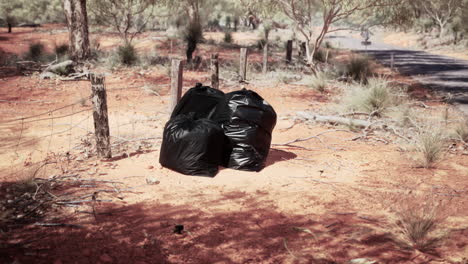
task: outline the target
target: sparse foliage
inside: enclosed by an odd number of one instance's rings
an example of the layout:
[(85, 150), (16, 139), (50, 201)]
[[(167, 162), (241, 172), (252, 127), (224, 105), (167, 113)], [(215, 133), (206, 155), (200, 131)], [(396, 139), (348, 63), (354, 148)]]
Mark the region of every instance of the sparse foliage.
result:
[(420, 132), (417, 144), (417, 149), (422, 155), (422, 164), (425, 168), (429, 168), (442, 157), (443, 152), (444, 148), (444, 141), (441, 132), (437, 131), (433, 131), (429, 129), (425, 131)]
[(130, 66), (135, 64), (138, 60), (137, 52), (136, 51), (133, 45), (129, 43), (125, 44), (125, 45), (118, 47), (117, 52), (119, 59), (120, 63), (124, 65)]
[(464, 142), (468, 142), (468, 119), (463, 122), (459, 123), (455, 129), (456, 136), (461, 140)]
[[(305, 40), (306, 44), (306, 62), (310, 65), (314, 65), (314, 55), (320, 47), (325, 37), (328, 33), (346, 29), (341, 27), (331, 27), (336, 23), (350, 17), (357, 12), (379, 6), (390, 5), (392, 1), (376, 0), (363, 1), (359, 0), (275, 0), (280, 4), (284, 14), (290, 18), (295, 24), (297, 30)], [(320, 19), (321, 23), (318, 33), (315, 19)]]
[(444, 216), (446, 213), (444, 207), (445, 202), (441, 200), (436, 200), (432, 194), (420, 195), (409, 194), (404, 196), (397, 204), (394, 209), (397, 213), (398, 217), (397, 226), (399, 228), (401, 236), (396, 236), (396, 241), (400, 243), (403, 247), (416, 249), (422, 252), (429, 252), (438, 247), (446, 236), (446, 232), (443, 228)]
[(232, 33), (230, 31), (226, 31), (224, 34), (224, 36), (223, 40), (225, 43), (229, 43), (229, 44), (233, 42)]
[(327, 83), (329, 78), (328, 77), (327, 73), (323, 72), (319, 72), (314, 76), (313, 76), (309, 86), (313, 89), (323, 93), (324, 92), (326, 91)]
[(370, 60), (368, 57), (362, 56), (353, 56), (348, 62), (342, 65), (339, 65), (339, 70), (342, 75), (346, 77), (348, 77), (355, 81), (365, 83), (367, 82), (368, 77), (372, 75), (371, 64)]
[(156, 0), (94, 0), (90, 2), (91, 11), (101, 23), (113, 27), (121, 36), (126, 43), (131, 43), (135, 36), (143, 31), (154, 14), (154, 8), (158, 1)]
[(40, 43), (34, 43), (30, 45), (29, 46), (28, 51), (26, 55), (26, 58), (30, 60), (38, 62), (39, 61), (41, 61), (44, 55), (45, 51), (44, 45)]

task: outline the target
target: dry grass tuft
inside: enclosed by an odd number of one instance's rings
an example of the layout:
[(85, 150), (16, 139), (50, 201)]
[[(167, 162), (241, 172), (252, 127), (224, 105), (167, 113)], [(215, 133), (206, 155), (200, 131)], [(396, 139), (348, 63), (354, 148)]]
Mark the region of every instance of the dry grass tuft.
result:
[(327, 85), (329, 78), (329, 76), (324, 72), (318, 72), (317, 75), (312, 78), (310, 82), (309, 87), (317, 91), (322, 92), (322, 93), (326, 91)]
[(391, 85), (389, 81), (385, 78), (380, 77), (378, 78), (370, 78), (367, 85), (363, 85), (359, 84), (353, 85), (344, 99), (344, 104), (348, 110), (357, 111), (362, 111), (379, 116), (389, 108), (400, 103), (400, 98), (399, 94), (401, 93), (400, 89)]
[(444, 147), (444, 140), (441, 132), (427, 130), (420, 133), (418, 138), (417, 145), (417, 149), (422, 155), (422, 163), (425, 168), (429, 168), (433, 166), (435, 162), (436, 162), (442, 158)]
[(439, 247), (448, 233), (443, 227), (443, 224), (446, 218), (444, 213), (445, 209), (444, 204), (441, 200), (436, 200), (432, 194), (419, 196), (410, 194), (399, 201), (394, 209), (397, 213), (398, 219), (396, 223), (398, 230), (395, 241), (401, 245), (402, 247), (416, 249), (422, 252), (429, 252)]
[(464, 142), (468, 142), (468, 119), (467, 119), (463, 122), (459, 123), (455, 129), (455, 135), (456, 133), (457, 138)]

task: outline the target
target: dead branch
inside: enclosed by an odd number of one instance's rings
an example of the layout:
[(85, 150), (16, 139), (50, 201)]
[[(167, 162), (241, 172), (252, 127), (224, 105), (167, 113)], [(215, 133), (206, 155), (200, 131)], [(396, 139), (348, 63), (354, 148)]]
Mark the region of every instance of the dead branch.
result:
[(83, 226), (74, 224), (57, 223), (40, 223), (38, 222), (33, 225), (39, 226), (50, 227), (66, 227), (79, 228), (83, 228)]
[(360, 128), (371, 128), (372, 124), (370, 121), (360, 120), (362, 119), (356, 119), (346, 118), (338, 116), (324, 116), (309, 112), (299, 111), (301, 112), (297, 112), (297, 115), (302, 119), (324, 123), (335, 124), (350, 126), (352, 126)]
[(272, 144), (272, 146), (286, 146), (304, 149), (308, 150), (312, 150), (302, 146), (293, 145), (291, 145), (295, 143), (307, 141), (312, 139), (316, 139), (323, 145), (327, 148), (333, 150), (337, 151), (339, 149), (326, 145), (320, 137), (321, 136), (328, 133), (337, 132), (343, 132), (354, 133), (350, 131), (342, 129), (334, 129), (336, 130), (331, 130), (325, 131), (313, 136), (311, 136), (304, 138), (298, 138), (288, 142), (279, 144)]

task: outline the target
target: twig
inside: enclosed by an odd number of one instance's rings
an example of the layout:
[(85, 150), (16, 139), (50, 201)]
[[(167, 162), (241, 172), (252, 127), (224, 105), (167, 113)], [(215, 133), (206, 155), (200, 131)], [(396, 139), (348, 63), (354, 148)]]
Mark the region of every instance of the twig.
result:
[(66, 227), (79, 228), (83, 228), (83, 226), (74, 224), (56, 223), (43, 223), (37, 222), (33, 225), (39, 226), (50, 227)]
[(275, 144), (271, 144), (274, 146), (289, 145), (295, 143), (307, 141), (314, 138), (318, 139), (319, 136), (329, 133), (336, 132), (343, 132), (354, 133), (348, 130), (338, 129), (335, 130), (331, 130), (320, 133), (316, 135), (305, 138), (298, 138), (294, 140), (286, 142), (286, 143)]
[(289, 248), (288, 249), (286, 238), (283, 238), (283, 242), (284, 246), (287, 251), (292, 257), (297, 258), (297, 256), (295, 256)]
[(79, 200), (75, 201), (57, 201), (54, 203), (61, 204), (78, 204), (92, 202), (112, 202), (112, 200)]

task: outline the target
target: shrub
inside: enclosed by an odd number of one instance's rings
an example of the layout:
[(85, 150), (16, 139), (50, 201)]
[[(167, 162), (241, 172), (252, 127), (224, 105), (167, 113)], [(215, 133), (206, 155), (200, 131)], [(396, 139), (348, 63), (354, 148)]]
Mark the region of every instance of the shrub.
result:
[(422, 154), (423, 158), (423, 166), (426, 168), (430, 168), (435, 162), (439, 160), (442, 156), (444, 145), (443, 138), (440, 132), (428, 131), (423, 131), (419, 136), (417, 146), (418, 151)]
[(372, 75), (372, 71), (370, 67), (370, 59), (364, 56), (353, 56), (349, 62), (341, 66), (341, 71), (340, 69), (341, 74), (355, 81), (363, 83), (367, 83), (367, 79)]
[(26, 55), (26, 59), (27, 59), (38, 62), (39, 61), (43, 59), (45, 51), (44, 46), (43, 44), (39, 43), (34, 43), (29, 45), (28, 51)]
[(357, 84), (351, 90), (349, 95), (345, 97), (345, 104), (349, 109), (363, 111), (379, 116), (388, 108), (398, 103), (397, 92), (395, 88), (390, 85), (389, 81), (384, 78), (370, 78), (367, 85), (363, 85)]
[(311, 88), (320, 92), (325, 92), (327, 85), (328, 77), (326, 73), (324, 72), (318, 72), (316, 76), (314, 76), (309, 85)]
[(326, 62), (327, 58), (326, 59), (327, 54), (326, 56), (327, 51), (321, 48), (320, 48), (315, 52), (313, 57), (314, 61), (321, 62), (323, 63)]
[(118, 47), (117, 53), (119, 60), (120, 63), (129, 66), (134, 65), (138, 60), (137, 53), (134, 47), (134, 46), (129, 43), (128, 43), (123, 46)]
[(444, 220), (446, 217), (446, 213), (443, 206), (444, 202), (441, 200), (437, 200), (431, 195), (420, 195), (408, 194), (404, 199), (397, 203), (397, 207), (395, 209), (398, 215), (398, 220), (397, 225), (401, 232), (401, 236), (397, 238), (397, 242), (402, 242), (404, 247), (416, 249), (423, 252), (429, 252), (436, 248), (447, 235), (447, 231), (442, 229)]
[(461, 140), (465, 142), (468, 142), (468, 118), (466, 121), (459, 124), (455, 129), (456, 136)]
[(68, 44), (62, 44), (54, 47), (56, 48), (54, 50), (57, 57), (61, 57), (66, 55), (68, 54), (69, 48)]
[(202, 25), (198, 22), (194, 22), (192, 23), (188, 23), (183, 34), (184, 39), (187, 43), (187, 47), (186, 54), (187, 60), (189, 63), (192, 59), (193, 52), (197, 49), (197, 45), (203, 38)]
[(265, 39), (261, 39), (257, 41), (257, 47), (259, 50), (263, 50), (263, 49), (267, 42)]
[(223, 40), (225, 43), (229, 43), (229, 44), (233, 42), (233, 40), (232, 33), (230, 31), (226, 31), (224, 34), (224, 36)]
[(328, 49), (333, 49), (334, 48), (330, 41), (326, 41), (324, 45), (325, 48)]

